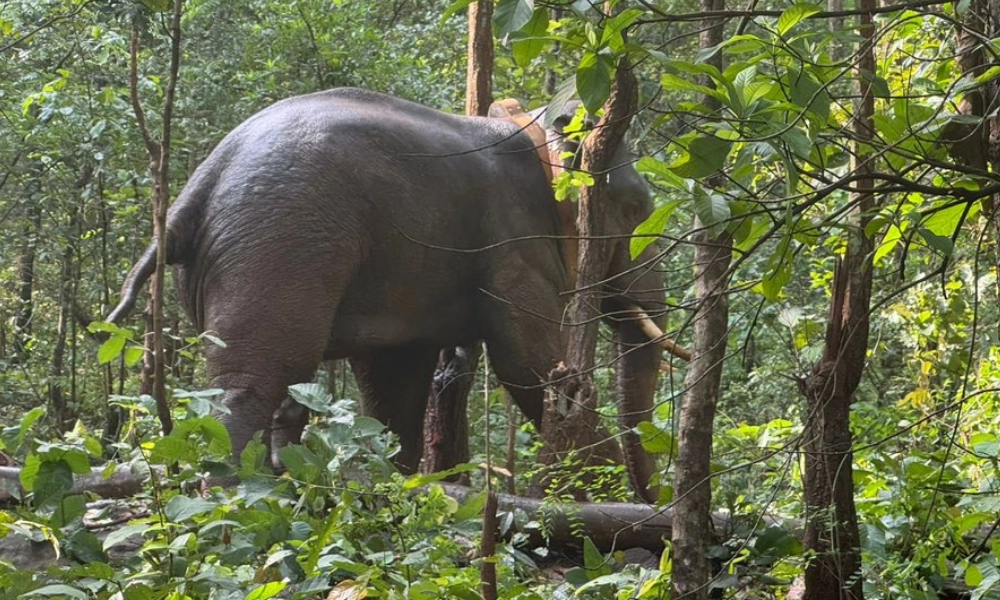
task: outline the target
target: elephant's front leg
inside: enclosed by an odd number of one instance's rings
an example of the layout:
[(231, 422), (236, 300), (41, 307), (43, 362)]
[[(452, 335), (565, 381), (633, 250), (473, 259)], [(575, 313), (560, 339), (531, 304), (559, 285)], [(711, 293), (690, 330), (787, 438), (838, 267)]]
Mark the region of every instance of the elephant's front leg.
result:
[(378, 419), (400, 438), (401, 450), (395, 461), (402, 472), (413, 473), (418, 469), (423, 449), (423, 425), (428, 396), (438, 354), (437, 348), (417, 345), (375, 351), (349, 360), (362, 394), (361, 409), (362, 414)]

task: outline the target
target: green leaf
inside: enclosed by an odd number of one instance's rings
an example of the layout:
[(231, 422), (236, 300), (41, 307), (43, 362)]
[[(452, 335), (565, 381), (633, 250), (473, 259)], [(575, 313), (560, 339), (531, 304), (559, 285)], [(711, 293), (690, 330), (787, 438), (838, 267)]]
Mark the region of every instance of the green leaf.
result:
[(450, 18), (470, 5), (477, 0), (457, 0), (446, 8), (440, 20), (439, 24), (441, 25)]
[(598, 577), (604, 576), (612, 573), (611, 562), (599, 551), (594, 543), (589, 537), (585, 537), (583, 550), (584, 558), (584, 566), (587, 572), (588, 579), (592, 580)]
[(123, 542), (136, 535), (141, 535), (152, 527), (149, 523), (133, 523), (113, 531), (107, 535), (103, 543), (103, 548), (105, 551)]
[(732, 142), (724, 140), (712, 135), (702, 135), (692, 140), (687, 146), (687, 155), (670, 167), (678, 176), (689, 178), (700, 178), (712, 175), (720, 171), (727, 158)]
[(674, 173), (666, 163), (653, 157), (647, 156), (642, 158), (636, 163), (635, 167), (637, 171), (654, 179), (661, 183), (678, 190), (685, 192), (689, 192), (689, 187), (686, 181)]
[(792, 6), (785, 10), (780, 16), (777, 23), (777, 30), (778, 34), (783, 36), (796, 25), (807, 18), (822, 11), (821, 7), (815, 4), (807, 3), (800, 3)]
[(936, 235), (951, 238), (963, 223), (963, 217), (967, 219), (977, 215), (981, 207), (980, 203), (977, 203), (969, 208), (968, 215), (965, 214), (966, 208), (966, 204), (960, 204), (939, 210), (935, 210), (932, 214), (922, 221), (921, 225), (929, 231)]
[(22, 595), (21, 598), (36, 597), (48, 597), (71, 598), (78, 598), (82, 600), (87, 600), (90, 596), (89, 594), (76, 588), (66, 585), (57, 584), (53, 585), (47, 585)]
[(142, 360), (144, 353), (144, 348), (137, 346), (130, 346), (124, 350), (124, 361), (127, 366), (133, 366), (137, 364)]
[(723, 224), (728, 220), (731, 214), (730, 208), (728, 202), (725, 197), (719, 194), (707, 192), (700, 188), (695, 188), (694, 201), (694, 210), (702, 225), (714, 229)]
[(543, 118), (543, 123), (545, 128), (551, 128), (557, 119), (562, 116), (566, 106), (576, 95), (576, 81), (574, 76), (565, 80), (557, 87), (555, 92), (548, 105), (546, 106)]
[(539, 56), (544, 48), (550, 42), (545, 37), (548, 31), (548, 11), (542, 7), (535, 10), (531, 19), (516, 37), (512, 39), (512, 51), (515, 61), (519, 66), (526, 67), (533, 60)]
[(333, 398), (329, 391), (322, 385), (315, 383), (306, 383), (304, 384), (296, 384), (289, 387), (289, 393), (292, 399), (313, 411), (324, 414), (328, 412), (333, 404)]
[(759, 286), (759, 291), (771, 302), (777, 301), (783, 288), (791, 279), (791, 268), (790, 261), (782, 260), (778, 267), (766, 275)]
[(71, 491), (73, 484), (73, 473), (67, 461), (60, 460), (58, 461), (43, 461), (39, 466), (34, 481), (33, 489), (35, 506), (39, 508), (53, 508)]
[(122, 336), (114, 335), (101, 344), (98, 351), (98, 358), (99, 364), (106, 364), (110, 362), (120, 355), (126, 343), (126, 339)]
[(917, 233), (923, 238), (927, 245), (947, 257), (949, 257), (953, 254), (954, 248), (953, 242), (950, 238), (937, 235), (926, 228), (918, 228)]
[(659, 235), (663, 233), (670, 217), (683, 202), (675, 199), (659, 207), (645, 220), (636, 227), (630, 240), (630, 256), (633, 261), (650, 245), (654, 243)]
[(902, 231), (895, 225), (890, 225), (881, 243), (876, 250), (873, 259), (874, 264), (878, 265), (882, 259), (893, 251), (902, 237)]
[(806, 133), (797, 127), (792, 126), (785, 129), (781, 134), (781, 138), (794, 155), (799, 158), (804, 160), (808, 159), (811, 153), (813, 146), (812, 142)]
[(502, 38), (514, 32), (521, 30), (532, 19), (534, 12), (534, 0), (500, 0), (494, 9), (493, 22), (497, 30), (497, 37)]
[(722, 102), (726, 102), (727, 98), (716, 89), (700, 84), (693, 80), (670, 73), (667, 73), (661, 76), (661, 84), (665, 90), (687, 91), (699, 93), (713, 98)]
[(639, 423), (637, 427), (643, 449), (652, 454), (672, 454), (676, 448), (674, 437), (670, 432), (663, 429), (648, 421), (644, 421)]
[(172, 498), (167, 504), (164, 510), (166, 517), (171, 521), (176, 523), (190, 519), (195, 516), (210, 512), (216, 508), (219, 504), (199, 498), (192, 498), (185, 496), (179, 495)]
[(596, 114), (609, 97), (614, 68), (608, 57), (590, 52), (586, 52), (580, 62), (576, 74), (576, 89), (588, 113)]
[(267, 600), (276, 596), (286, 588), (288, 582), (282, 581), (276, 582), (269, 582), (253, 590), (245, 596), (245, 600)]
[(457, 509), (453, 516), (454, 522), (461, 522), (476, 518), (482, 515), (487, 500), (487, 496), (486, 492), (481, 492), (467, 497), (466, 501)]
[(438, 482), (458, 474), (474, 471), (478, 468), (476, 464), (472, 463), (462, 463), (451, 468), (433, 473), (427, 474), (419, 474), (413, 475), (407, 478), (403, 485), (403, 490), (413, 490), (431, 483)]

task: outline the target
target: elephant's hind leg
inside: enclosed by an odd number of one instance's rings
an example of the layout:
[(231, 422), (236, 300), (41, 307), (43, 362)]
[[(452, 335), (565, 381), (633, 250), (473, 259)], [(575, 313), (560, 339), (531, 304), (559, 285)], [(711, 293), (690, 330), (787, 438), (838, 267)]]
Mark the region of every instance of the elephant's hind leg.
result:
[(404, 347), (379, 350), (351, 359), (350, 363), (362, 394), (361, 413), (381, 421), (400, 438), (401, 450), (395, 462), (403, 472), (414, 473), (419, 466), (423, 448), (423, 424), (429, 391), (438, 353), (436, 348), (419, 345), (409, 345)]

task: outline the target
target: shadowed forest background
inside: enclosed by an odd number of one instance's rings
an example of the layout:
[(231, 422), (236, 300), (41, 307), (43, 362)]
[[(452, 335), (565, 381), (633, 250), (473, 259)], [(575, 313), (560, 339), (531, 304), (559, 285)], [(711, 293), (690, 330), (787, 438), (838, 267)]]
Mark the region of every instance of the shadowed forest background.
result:
[[(994, 0), (798, 3), (769, 0), (729, 6), (722, 0), (632, 1), (68, 0), (0, 2), (0, 555), (0, 598), (638, 598), (1000, 598), (1000, 450), (997, 180), (1000, 11)], [(161, 318), (138, 309), (121, 327), (99, 324), (117, 303), (121, 281), (151, 239), (155, 207), (166, 208), (222, 137), (257, 111), (290, 96), (347, 85), (380, 91), (455, 114), (467, 113), (468, 10), (488, 6), (485, 43), (493, 44), (491, 98), (516, 98), (528, 110), (578, 97), (595, 127), (581, 154), (619, 143), (598, 136), (628, 122), (628, 144), (656, 208), (629, 240), (633, 257), (652, 247), (657, 258), (645, 267), (662, 275), (663, 331), (691, 355), (664, 352), (653, 410), (639, 426), (622, 432), (614, 335), (597, 328), (592, 363), (581, 370), (591, 394), (560, 416), (602, 432), (599, 442), (552, 448), (510, 403), (484, 361), (470, 363), (467, 456), (445, 455), (448, 473), (404, 476), (391, 463), (398, 443), (376, 422), (353, 411), (358, 391), (346, 363), (330, 362), (292, 395), (316, 413), (303, 445), (289, 454), (284, 478), (268, 472), (259, 444), (244, 452), (240, 486), (197, 493), (189, 489), (229, 458), (228, 435), (212, 416), (202, 348), (225, 341), (192, 328), (167, 277)], [(552, 182), (561, 201), (602, 206), (586, 189), (606, 174), (570, 168)], [(117, 464), (133, 478), (117, 492), (81, 483), (81, 475), (110, 473)], [(629, 436), (637, 436), (651, 468), (649, 486), (636, 487)], [(156, 389), (149, 333), (163, 331), (162, 392)], [(457, 376), (442, 362), (435, 391)]]

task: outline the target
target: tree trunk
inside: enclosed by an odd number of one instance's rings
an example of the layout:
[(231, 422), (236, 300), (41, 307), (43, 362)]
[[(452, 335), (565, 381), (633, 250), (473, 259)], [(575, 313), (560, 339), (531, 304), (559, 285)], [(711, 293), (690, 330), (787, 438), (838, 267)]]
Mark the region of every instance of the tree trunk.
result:
[[(581, 190), (577, 225), (580, 239), (578, 261), (577, 292), (567, 312), (568, 322), (572, 323), (565, 368), (556, 370), (550, 375), (553, 385), (547, 390), (542, 429), (542, 447), (539, 454), (539, 463), (547, 465), (555, 464), (574, 453), (585, 466), (621, 462), (621, 449), (602, 425), (598, 411), (598, 396), (593, 381), (597, 335), (602, 314), (603, 288), (601, 283), (608, 275), (613, 241), (607, 238), (606, 178), (596, 177), (594, 185)], [(581, 167), (585, 172), (606, 173), (612, 167), (611, 160), (618, 145), (622, 143), (637, 104), (637, 85), (631, 66), (624, 58), (618, 64), (604, 115), (583, 143)], [(532, 483), (533, 494), (543, 490), (547, 485), (544, 479)]]
[[(458, 349), (443, 349), (438, 363), (424, 421), (424, 446), (422, 471), (429, 472), (444, 470), (469, 460), (467, 405), (481, 351), (479, 344)], [(493, 0), (476, 0), (469, 7), (466, 114), (472, 116), (487, 116), (492, 99), (493, 56), (492, 17)]]
[[(685, 390), (679, 410), (678, 433), (678, 454), (675, 464), (674, 489), (675, 498), (672, 534), (673, 554), (672, 593), (675, 598), (708, 599), (712, 577), (706, 551), (715, 537), (711, 519), (711, 465), (714, 418), (720, 393), (722, 370), (728, 341), (728, 322), (727, 273), (732, 256), (731, 237), (725, 233), (717, 235), (696, 217), (694, 234), (695, 294), (697, 306), (693, 319), (693, 356), (686, 373)], [(724, 20), (708, 19), (702, 22), (700, 48), (716, 47), (722, 41)], [(703, 0), (702, 6), (704, 11), (721, 11), (725, 9), (725, 0)], [(708, 187), (724, 186), (724, 180), (716, 174), (705, 182)], [(715, 53), (708, 61), (722, 71), (722, 53)], [(718, 101), (706, 96), (701, 102), (711, 110), (719, 109)]]
[(13, 359), (19, 362), (23, 362), (27, 359), (29, 352), (34, 304), (33, 299), (36, 251), (38, 240), (38, 233), (41, 223), (41, 206), (39, 200), (33, 193), (28, 203), (28, 218), (23, 231), (23, 239), (17, 263), (17, 271), (18, 275), (17, 286), (18, 303), (15, 312), (13, 332)]
[(71, 239), (66, 243), (63, 254), (59, 286), (59, 308), (56, 338), (50, 363), (47, 394), (57, 430), (61, 432), (67, 431), (72, 421), (63, 389), (65, 357), (69, 324), (73, 317), (73, 299), (72, 295), (74, 267), (73, 261), (75, 241), (78, 225), (78, 215), (75, 208), (71, 211), (68, 234)]
[[(865, 232), (875, 200), (869, 191), (853, 194), (852, 220), (846, 252), (834, 275), (830, 314), (822, 357), (800, 386), (807, 405), (804, 427), (806, 527), (804, 546), (813, 557), (805, 570), (805, 600), (859, 600), (863, 598), (859, 531), (854, 501), (852, 439), (850, 428), (850, 405), (864, 368), (869, 332), (873, 241)], [(862, 175), (873, 173), (872, 157), (865, 142), (873, 137), (874, 95), (865, 73), (875, 73), (874, 32), (870, 10), (875, 7), (875, 0), (861, 0), (859, 20), (861, 43), (856, 78), (860, 86), (860, 98), (852, 125), (855, 141), (851, 168)], [(874, 186), (874, 179), (862, 178), (857, 181), (858, 190), (871, 190)]]
[(482, 352), (480, 343), (462, 348), (442, 350), (434, 377), (424, 425), (424, 458), (421, 468), (424, 473), (431, 473), (446, 470), (470, 459), (468, 420), (467, 416), (468, 398), (475, 381), (476, 369)]
[(150, 312), (148, 332), (152, 351), (152, 394), (156, 401), (158, 415), (164, 434), (168, 434), (172, 429), (172, 420), (166, 394), (163, 330), (164, 311), (163, 306), (163, 295), (167, 248), (166, 231), (166, 216), (170, 198), (169, 183), (169, 166), (171, 146), (172, 120), (180, 61), (181, 23), (183, 0), (174, 0), (170, 28), (170, 69), (163, 108), (161, 137), (159, 143), (153, 139), (148, 129), (138, 95), (137, 69), (139, 37), (140, 33), (138, 23), (133, 28), (130, 51), (130, 92), (134, 112), (149, 155), (151, 176), (153, 183), (153, 230), (157, 246), (156, 267), (150, 288)]
[(472, 116), (486, 116), (492, 100), (492, 84), (494, 51), (492, 31), (493, 0), (475, 0), (469, 7), (469, 23), (466, 110), (466, 114)]

